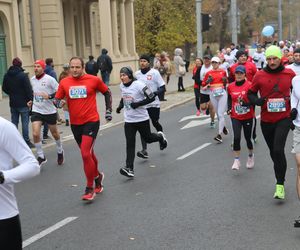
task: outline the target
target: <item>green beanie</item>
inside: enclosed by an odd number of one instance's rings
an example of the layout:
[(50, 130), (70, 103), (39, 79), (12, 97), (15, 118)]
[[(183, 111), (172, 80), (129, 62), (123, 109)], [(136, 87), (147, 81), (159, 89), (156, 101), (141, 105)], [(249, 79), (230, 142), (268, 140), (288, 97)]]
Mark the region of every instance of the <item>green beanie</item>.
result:
[(265, 53), (266, 58), (271, 56), (276, 57), (278, 57), (280, 59), (282, 58), (282, 54), (280, 48), (274, 45), (272, 45), (268, 47)]

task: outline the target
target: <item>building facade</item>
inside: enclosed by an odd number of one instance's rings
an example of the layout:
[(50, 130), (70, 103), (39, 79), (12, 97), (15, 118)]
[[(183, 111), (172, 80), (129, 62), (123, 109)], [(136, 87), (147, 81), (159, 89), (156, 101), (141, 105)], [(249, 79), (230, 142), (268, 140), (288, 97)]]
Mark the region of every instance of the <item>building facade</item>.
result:
[(138, 57), (135, 48), (134, 13), (133, 8), (134, 0), (0, 0), (0, 76), (1, 82), (5, 72), (11, 64), (12, 58), (17, 56), (22, 59), (24, 68), (31, 76), (33, 73), (33, 62), (37, 59), (43, 59), (50, 57), (54, 59), (55, 69), (60, 74), (62, 64), (68, 62), (72, 56), (79, 56), (87, 60), (88, 56), (92, 55), (96, 58), (100, 55), (102, 48), (106, 48), (109, 54), (112, 59), (114, 68), (111, 77), (111, 82), (115, 83), (119, 82), (119, 69), (124, 66), (130, 66), (136, 70)]

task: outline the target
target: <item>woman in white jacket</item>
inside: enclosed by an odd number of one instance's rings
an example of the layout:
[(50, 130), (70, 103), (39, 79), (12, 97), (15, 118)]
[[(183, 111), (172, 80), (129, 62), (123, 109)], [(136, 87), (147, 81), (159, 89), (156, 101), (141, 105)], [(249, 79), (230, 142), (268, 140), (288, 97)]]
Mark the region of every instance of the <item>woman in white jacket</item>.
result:
[[(17, 250), (22, 249), (22, 241), (21, 228), (19, 216), (19, 212), (15, 195), (13, 184), (17, 183), (37, 175), (40, 171), (40, 167), (32, 152), (21, 136), (19, 132), (13, 124), (1, 117), (0, 118), (0, 243), (1, 249), (12, 249)], [(15, 166), (13, 165), (14, 160), (18, 164)]]
[(183, 77), (185, 74), (185, 63), (182, 57), (183, 53), (182, 49), (178, 48), (176, 48), (174, 52), (174, 60), (176, 76), (178, 77), (178, 91), (185, 91), (185, 89), (183, 85)]

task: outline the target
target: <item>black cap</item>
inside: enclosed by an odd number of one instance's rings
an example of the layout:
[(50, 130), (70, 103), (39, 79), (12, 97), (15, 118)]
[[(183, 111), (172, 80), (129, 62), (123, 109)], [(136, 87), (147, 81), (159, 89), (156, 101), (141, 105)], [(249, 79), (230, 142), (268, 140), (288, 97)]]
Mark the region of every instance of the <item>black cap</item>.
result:
[(126, 75), (131, 79), (133, 79), (133, 72), (131, 68), (129, 67), (123, 67), (120, 69), (120, 73), (122, 73)]
[(235, 54), (236, 59), (239, 59), (240, 56), (244, 55), (248, 57), (248, 53), (244, 50), (239, 50), (236, 52), (236, 56)]
[(295, 54), (296, 53), (300, 53), (300, 48), (298, 48), (294, 50), (293, 53)]
[(149, 62), (150, 64), (150, 56), (146, 54), (142, 54), (140, 57), (140, 60), (143, 59)]

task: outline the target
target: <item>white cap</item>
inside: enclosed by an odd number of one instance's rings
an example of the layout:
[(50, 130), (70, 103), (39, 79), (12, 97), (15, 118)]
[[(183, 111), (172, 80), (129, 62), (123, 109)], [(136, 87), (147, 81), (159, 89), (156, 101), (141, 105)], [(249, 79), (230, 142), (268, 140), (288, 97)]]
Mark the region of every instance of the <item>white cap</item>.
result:
[(216, 57), (216, 56), (212, 58), (211, 61), (211, 62), (215, 62), (220, 63), (221, 62), (219, 57)]

